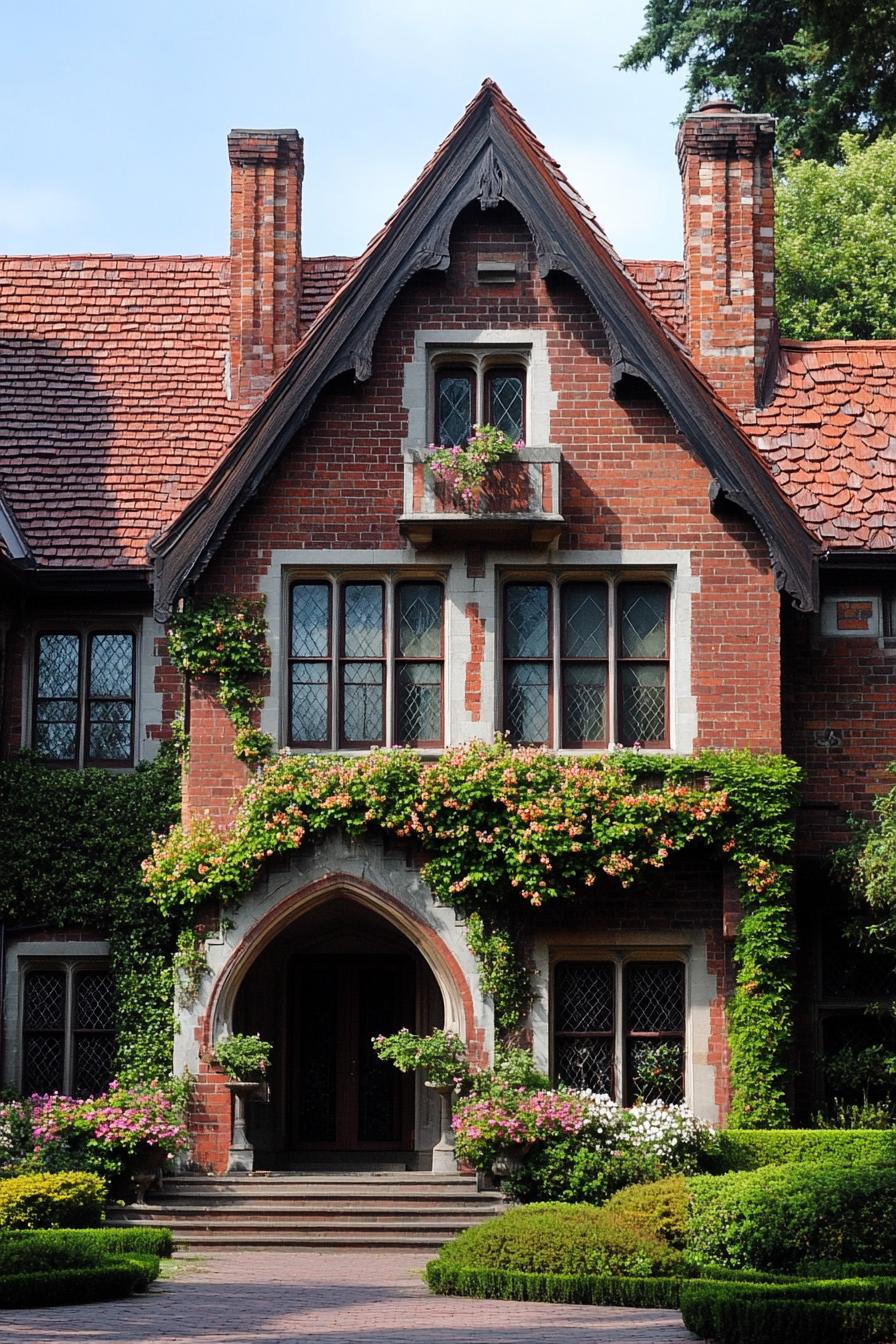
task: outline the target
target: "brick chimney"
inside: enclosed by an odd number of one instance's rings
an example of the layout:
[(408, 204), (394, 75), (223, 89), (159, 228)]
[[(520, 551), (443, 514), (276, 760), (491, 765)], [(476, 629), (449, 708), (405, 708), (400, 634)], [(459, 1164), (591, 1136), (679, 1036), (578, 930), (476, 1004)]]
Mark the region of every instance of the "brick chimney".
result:
[(301, 190), (304, 170), (303, 143), (296, 130), (233, 130), (227, 138), (231, 171), (230, 364), (232, 399), (243, 404), (254, 404), (262, 397), (298, 340), (301, 279)]
[(760, 399), (765, 365), (774, 327), (774, 239), (772, 159), (774, 142), (774, 121), (766, 115), (745, 114), (725, 99), (710, 100), (683, 122), (676, 145), (683, 187), (685, 264), (689, 343), (695, 361), (731, 405), (738, 408), (756, 405)]

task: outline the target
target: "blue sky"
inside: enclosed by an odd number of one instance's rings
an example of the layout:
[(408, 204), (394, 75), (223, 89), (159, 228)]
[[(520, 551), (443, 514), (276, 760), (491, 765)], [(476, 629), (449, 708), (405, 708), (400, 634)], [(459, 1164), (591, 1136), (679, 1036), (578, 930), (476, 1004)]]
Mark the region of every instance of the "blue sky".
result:
[(679, 257), (681, 252), (681, 206), (672, 124), (682, 105), (681, 80), (658, 69), (624, 74), (614, 67), (641, 27), (641, 0), (458, 0), (436, 7), (409, 0), (341, 0), (329, 6), (304, 0), (162, 0), (158, 3), (54, 0), (19, 2), (5, 8), (3, 79), (0, 83), (0, 252), (222, 253), (227, 249), (228, 202), (227, 130), (239, 127), (296, 127), (305, 138), (304, 247), (306, 254), (357, 253), (381, 224), (487, 75), (495, 78), (594, 209), (616, 247), (626, 256)]

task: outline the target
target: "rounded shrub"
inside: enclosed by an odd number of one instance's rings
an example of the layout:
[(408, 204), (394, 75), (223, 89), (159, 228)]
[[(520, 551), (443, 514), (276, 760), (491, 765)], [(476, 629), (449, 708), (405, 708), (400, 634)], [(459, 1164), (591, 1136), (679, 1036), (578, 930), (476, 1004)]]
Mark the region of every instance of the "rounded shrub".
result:
[(808, 1260), (884, 1261), (896, 1254), (896, 1170), (889, 1167), (802, 1162), (721, 1176), (692, 1178), (687, 1181), (691, 1202), (687, 1238), (688, 1256), (700, 1264), (775, 1270), (793, 1270)]
[(0, 1228), (16, 1229), (67, 1227), (81, 1228), (97, 1226), (102, 1222), (106, 1195), (106, 1185), (97, 1174), (85, 1172), (61, 1172), (26, 1175), (0, 1181)]
[(441, 1249), (440, 1262), (446, 1266), (556, 1274), (671, 1275), (677, 1270), (681, 1256), (666, 1242), (614, 1212), (585, 1205), (535, 1204), (515, 1209), (465, 1231)]
[(629, 1186), (615, 1194), (600, 1211), (604, 1220), (612, 1218), (626, 1223), (635, 1231), (654, 1237), (676, 1250), (683, 1250), (686, 1246), (689, 1193), (686, 1179), (682, 1176), (672, 1176), (660, 1181)]

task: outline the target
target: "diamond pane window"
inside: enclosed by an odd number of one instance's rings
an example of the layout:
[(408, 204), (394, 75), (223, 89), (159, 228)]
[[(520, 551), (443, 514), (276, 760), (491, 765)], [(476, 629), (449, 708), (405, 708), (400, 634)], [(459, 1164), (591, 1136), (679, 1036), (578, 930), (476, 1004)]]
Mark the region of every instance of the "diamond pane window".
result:
[(396, 590), (395, 609), (396, 651), (395, 686), (395, 740), (402, 745), (439, 745), (442, 740), (442, 616), (443, 590), (441, 584), (433, 582), (400, 584)]
[(554, 1039), (555, 1073), (558, 1082), (577, 1088), (585, 1088), (614, 1095), (616, 967), (610, 962), (564, 962), (557, 965), (554, 978)]
[(563, 700), (563, 746), (578, 747), (602, 745), (608, 741), (607, 722), (607, 665), (576, 662), (564, 664), (562, 678)]
[(487, 422), (506, 433), (512, 441), (516, 442), (523, 437), (524, 421), (524, 378), (522, 372), (514, 370), (493, 370), (488, 374), (487, 387), (488, 397), (486, 415)]
[(304, 582), (294, 584), (292, 588), (292, 603), (290, 655), (295, 658), (326, 658), (330, 647), (330, 585), (325, 582)]
[(34, 737), (35, 750), (48, 759), (73, 763), (77, 758), (80, 680), (80, 638), (79, 634), (59, 633), (42, 635), (38, 637)]
[(668, 588), (660, 583), (624, 583), (619, 587), (617, 619), (618, 623), (619, 667), (618, 688), (619, 738), (626, 745), (636, 742), (657, 746), (667, 745), (668, 737)]
[(552, 1021), (554, 1075), (559, 1084), (609, 1093), (626, 1106), (638, 1101), (681, 1102), (684, 1098), (686, 1009), (685, 1004), (685, 965), (679, 961), (628, 962), (624, 954), (616, 954), (614, 960), (558, 962), (553, 973)]
[(384, 665), (380, 662), (346, 662), (343, 665), (342, 735), (345, 743), (358, 746), (370, 746), (384, 743)]
[(381, 583), (347, 583), (343, 590), (343, 656), (350, 658), (379, 658), (383, 657), (384, 619), (384, 592)]
[(33, 741), (36, 750), (49, 759), (73, 764), (128, 765), (133, 761), (135, 698), (135, 636), (128, 632), (95, 632), (86, 636), (67, 632), (38, 636)]
[(329, 745), (329, 710), (330, 668), (327, 662), (309, 662), (296, 660), (290, 664), (290, 680), (291, 711), (290, 718), (290, 739), (294, 744), (315, 745)]
[(467, 369), (441, 369), (436, 376), (436, 409), (435, 442), (440, 445), (464, 445), (470, 437), (475, 419), (475, 385), (472, 371)]
[(504, 640), (505, 656), (509, 658), (546, 658), (550, 655), (549, 640), (549, 589), (547, 584), (534, 584), (512, 583), (505, 588), (505, 609)]
[(441, 657), (442, 587), (439, 583), (402, 583), (397, 591), (398, 607), (397, 621), (398, 641), (398, 652), (401, 657), (422, 658), (437, 658)]
[(562, 653), (564, 658), (606, 659), (608, 652), (608, 635), (607, 628), (608, 616), (607, 589), (605, 583), (590, 583), (572, 582), (562, 586)]
[(105, 965), (60, 959), (58, 964), (37, 963), (25, 966), (22, 1030), (22, 1063), (21, 1086), (24, 1093), (57, 1091), (79, 1096), (101, 1093), (112, 1079), (115, 1047), (114, 1024), (115, 995), (113, 978)]
[(685, 983), (684, 964), (676, 961), (632, 963), (625, 967), (627, 1003), (628, 1092), (630, 1100), (680, 1102), (683, 1098), (685, 1009)]
[(550, 737), (550, 667), (548, 663), (519, 663), (507, 663), (505, 685), (505, 722), (510, 741), (514, 744), (539, 744), (548, 742)]
[(605, 583), (571, 582), (561, 587), (561, 628), (562, 744), (567, 747), (601, 746), (608, 741), (607, 695), (608, 673), (608, 591)]

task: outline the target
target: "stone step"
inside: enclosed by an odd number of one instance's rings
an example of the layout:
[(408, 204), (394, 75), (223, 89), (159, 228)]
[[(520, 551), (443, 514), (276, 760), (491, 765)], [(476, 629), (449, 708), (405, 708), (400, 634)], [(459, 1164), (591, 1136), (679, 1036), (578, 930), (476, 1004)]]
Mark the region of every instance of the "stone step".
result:
[(359, 1205), (346, 1204), (332, 1205), (315, 1204), (298, 1206), (284, 1203), (271, 1203), (257, 1206), (242, 1202), (223, 1203), (195, 1202), (174, 1204), (162, 1199), (142, 1204), (126, 1206), (120, 1211), (135, 1219), (143, 1217), (185, 1219), (203, 1216), (221, 1220), (245, 1218), (267, 1219), (279, 1217), (305, 1221), (310, 1218), (360, 1218), (375, 1219), (390, 1217), (416, 1221), (422, 1218), (477, 1219), (489, 1217), (503, 1209), (503, 1202), (493, 1202), (478, 1204), (425, 1204), (411, 1209), (399, 1208), (388, 1202)]
[(253, 1233), (244, 1236), (216, 1233), (194, 1233), (183, 1235), (176, 1231), (175, 1239), (178, 1249), (192, 1251), (211, 1251), (225, 1249), (235, 1249), (248, 1252), (274, 1249), (299, 1251), (320, 1250), (356, 1253), (360, 1250), (372, 1252), (393, 1250), (411, 1252), (436, 1252), (448, 1238), (444, 1233), (416, 1235), (408, 1232), (401, 1235), (367, 1234), (353, 1232), (349, 1235), (324, 1234), (309, 1236), (296, 1232), (272, 1235)]
[(356, 1172), (304, 1171), (274, 1172), (256, 1171), (251, 1173), (226, 1173), (222, 1174), (180, 1173), (166, 1178), (166, 1185), (188, 1187), (233, 1185), (240, 1188), (251, 1186), (296, 1185), (301, 1186), (318, 1184), (336, 1187), (346, 1185), (411, 1187), (420, 1186), (476, 1188), (476, 1177), (468, 1175), (421, 1172), (363, 1171)]
[(296, 1235), (304, 1236), (375, 1233), (400, 1235), (407, 1231), (413, 1236), (429, 1233), (440, 1235), (443, 1240), (469, 1226), (469, 1220), (452, 1218), (421, 1218), (409, 1223), (406, 1219), (385, 1217), (373, 1220), (319, 1219), (299, 1220), (273, 1218), (260, 1223), (254, 1219), (241, 1218), (229, 1220), (223, 1225), (216, 1220), (207, 1218), (200, 1213), (172, 1222), (161, 1214), (151, 1218), (132, 1219), (125, 1216), (107, 1220), (106, 1226), (171, 1226), (177, 1240), (198, 1232), (218, 1232), (219, 1227), (223, 1236)]

